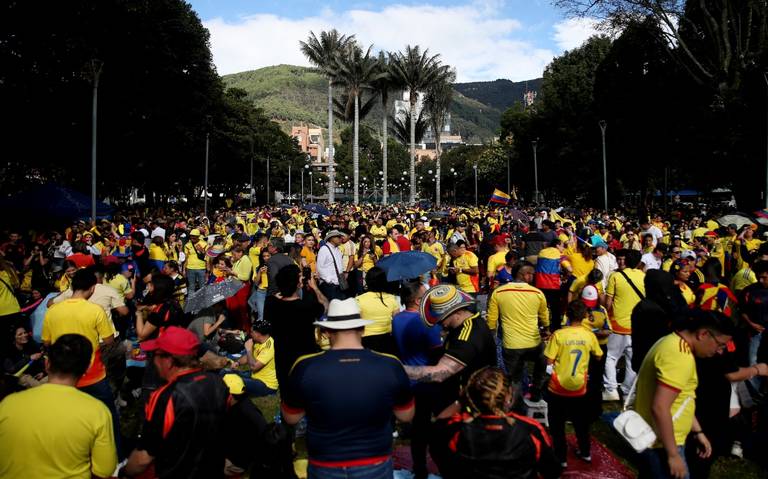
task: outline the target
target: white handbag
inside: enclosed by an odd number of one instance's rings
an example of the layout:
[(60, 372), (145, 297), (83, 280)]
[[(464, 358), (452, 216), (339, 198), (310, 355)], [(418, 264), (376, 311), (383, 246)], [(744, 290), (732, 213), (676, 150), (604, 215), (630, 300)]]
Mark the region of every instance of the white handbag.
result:
[[(636, 452), (640, 453), (649, 448), (656, 442), (657, 437), (652, 427), (636, 411), (628, 409), (630, 400), (631, 402), (637, 382), (636, 378), (625, 400), (622, 412), (613, 420), (613, 425), (616, 430), (629, 444)], [(672, 418), (673, 422), (677, 420), (685, 409), (691, 399), (690, 395), (683, 402), (675, 413)]]

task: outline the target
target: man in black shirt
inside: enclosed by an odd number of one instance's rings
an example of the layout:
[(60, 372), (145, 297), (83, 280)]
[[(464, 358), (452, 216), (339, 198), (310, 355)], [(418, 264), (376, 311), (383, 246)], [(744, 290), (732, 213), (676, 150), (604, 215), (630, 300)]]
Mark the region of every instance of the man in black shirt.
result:
[(461, 387), (465, 386), (472, 373), (484, 367), (496, 365), (496, 346), (493, 336), (486, 323), (478, 313), (474, 313), (471, 308), (476, 302), (468, 295), (462, 292), (452, 285), (440, 284), (427, 291), (422, 299), (420, 310), (421, 317), (429, 327), (439, 323), (447, 333), (444, 353), (435, 366), (404, 366), (410, 380), (421, 382), (434, 382), (443, 384), (443, 391), (437, 399), (437, 411), (441, 411), (458, 399)]
[(193, 333), (183, 328), (173, 326), (168, 328), (156, 339), (141, 343), (142, 350), (154, 352), (153, 361), (158, 373), (167, 383), (152, 393), (146, 406), (143, 429), (136, 448), (131, 454), (126, 465), (120, 470), (118, 477), (122, 479), (140, 475), (153, 463), (156, 478), (205, 479), (223, 476), (225, 463), (224, 452), (224, 420), (230, 396), (227, 387), (217, 374), (202, 371), (197, 364), (197, 355), (200, 344)]

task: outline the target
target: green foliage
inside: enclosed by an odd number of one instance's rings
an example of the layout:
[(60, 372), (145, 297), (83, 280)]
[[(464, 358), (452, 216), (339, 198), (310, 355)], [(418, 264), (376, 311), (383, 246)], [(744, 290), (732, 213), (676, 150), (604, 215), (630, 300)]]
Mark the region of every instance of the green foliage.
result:
[(499, 111), (503, 111), (511, 107), (516, 103), (522, 101), (525, 91), (540, 91), (541, 87), (541, 79), (536, 79), (518, 82), (514, 82), (504, 79), (498, 79), (493, 81), (461, 83), (455, 85), (456, 90), (463, 95), (485, 105), (489, 106)]

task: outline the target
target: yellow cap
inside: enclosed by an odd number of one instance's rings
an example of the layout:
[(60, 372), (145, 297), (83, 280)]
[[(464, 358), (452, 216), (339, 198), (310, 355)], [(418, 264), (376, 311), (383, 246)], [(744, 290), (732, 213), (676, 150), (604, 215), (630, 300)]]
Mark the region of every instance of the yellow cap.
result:
[(239, 395), (245, 393), (245, 384), (242, 378), (235, 374), (227, 374), (223, 376), (223, 380), (232, 395)]
[(190, 236), (200, 236), (201, 233), (199, 229), (192, 229), (190, 232)]

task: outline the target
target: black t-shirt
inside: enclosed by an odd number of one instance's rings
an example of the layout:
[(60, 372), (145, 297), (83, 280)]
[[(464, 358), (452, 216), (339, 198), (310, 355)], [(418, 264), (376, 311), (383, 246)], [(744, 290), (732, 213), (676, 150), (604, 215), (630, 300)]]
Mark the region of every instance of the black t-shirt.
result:
[(181, 374), (151, 395), (146, 407), (143, 430), (137, 447), (155, 458), (154, 463), (157, 478), (202, 479), (223, 477), (225, 445), (230, 443), (224, 435), (225, 416), (229, 397), (228, 389), (219, 376), (213, 373), (205, 372), (198, 369)]
[(264, 319), (272, 325), (272, 334), (275, 344), (275, 364), (278, 383), (281, 384), (286, 380), (291, 367), (300, 356), (314, 353), (320, 350), (316, 342), (314, 322), (320, 318), (324, 311), (322, 304), (318, 302), (315, 294), (305, 292), (302, 299), (288, 301), (279, 299), (275, 296), (268, 296), (265, 301), (264, 310)]
[(739, 370), (736, 360), (735, 352), (727, 350), (710, 358), (696, 358), (698, 385), (696, 391), (696, 416), (702, 427), (710, 437), (723, 433), (729, 429), (728, 424), (730, 404), (731, 384), (725, 375)]
[(146, 339), (154, 339), (158, 337), (164, 329), (170, 326), (176, 326), (185, 328), (189, 325), (184, 323), (186, 323), (186, 318), (183, 311), (177, 303), (173, 301), (170, 301), (153, 306), (147, 315), (146, 321), (158, 328)]
[(263, 450), (264, 436), (267, 424), (261, 412), (251, 400), (247, 397), (236, 402), (227, 412), (225, 424), (225, 435), (227, 439), (226, 456), (234, 465), (246, 469), (256, 460), (259, 452)]
[(492, 334), (486, 323), (478, 314), (465, 320), (461, 327), (449, 331), (445, 343), (445, 355), (459, 362), (465, 366), (462, 371), (445, 381), (443, 398), (446, 406), (457, 399), (462, 386), (466, 385), (469, 378), (475, 371), (487, 366), (495, 366), (497, 362), (496, 355), (496, 345)]
[(354, 465), (354, 461), (390, 456), (392, 451), (392, 420), (393, 410), (410, 408), (413, 401), (408, 378), (401, 364), (396, 358), (365, 349), (348, 349), (344, 350), (329, 350), (319, 354), (307, 357), (296, 363), (287, 382), (282, 389), (283, 408), (287, 411), (296, 413), (304, 411), (308, 421), (307, 436), (307, 447), (310, 461), (321, 461), (338, 467)]

